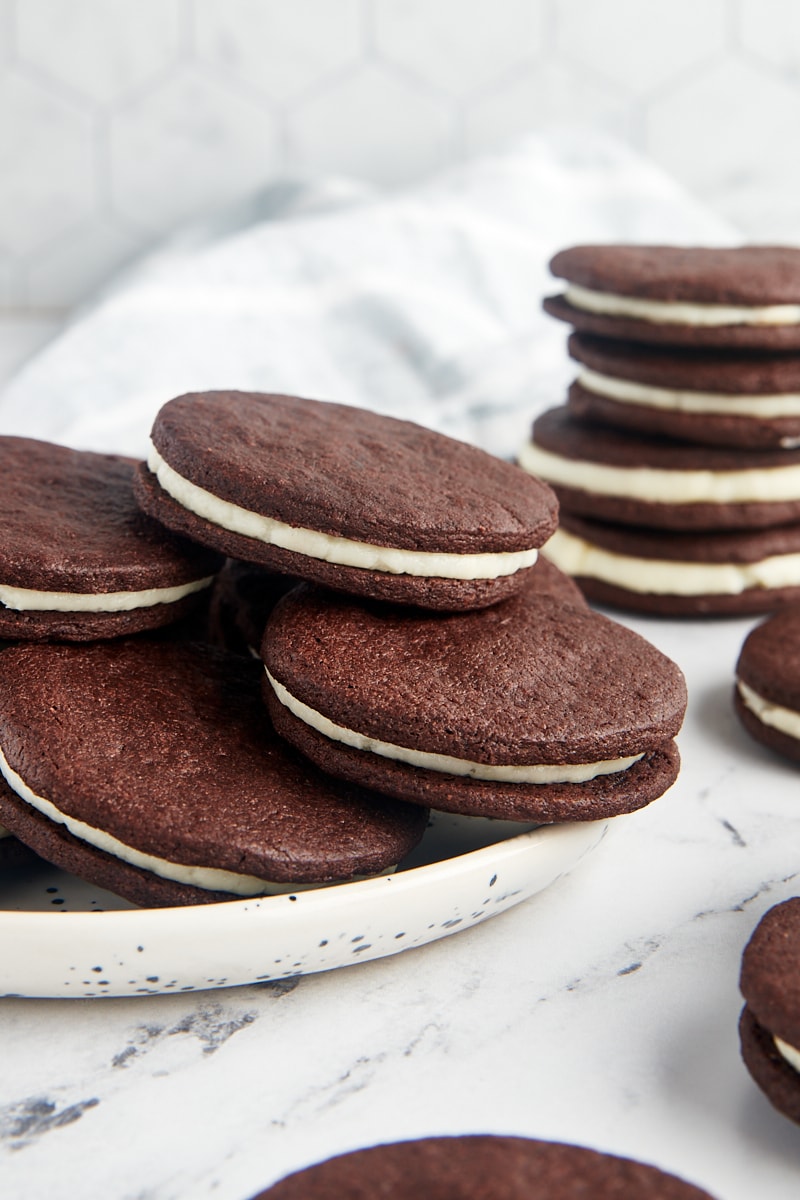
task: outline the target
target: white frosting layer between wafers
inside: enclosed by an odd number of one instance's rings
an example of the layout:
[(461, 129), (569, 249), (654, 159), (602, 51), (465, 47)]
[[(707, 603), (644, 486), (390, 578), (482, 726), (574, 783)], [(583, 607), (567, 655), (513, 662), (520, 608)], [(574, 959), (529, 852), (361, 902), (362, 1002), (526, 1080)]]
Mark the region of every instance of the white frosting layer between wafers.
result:
[(491, 782), (530, 784), (583, 783), (600, 776), (624, 771), (642, 758), (642, 754), (600, 762), (580, 764), (496, 765), (481, 763), (441, 754), (420, 751), (388, 743), (340, 726), (296, 698), (266, 670), (266, 674), (278, 700), (300, 720), (327, 738), (351, 747), (426, 770)]
[(776, 1036), (773, 1036), (773, 1040), (776, 1047), (781, 1056), (795, 1071), (800, 1073), (800, 1051), (788, 1043)]
[(800, 713), (774, 703), (764, 698), (741, 679), (737, 679), (737, 688), (742, 701), (758, 720), (784, 734), (794, 738), (800, 738)]
[(761, 326), (787, 326), (800, 324), (800, 304), (782, 304), (763, 306), (724, 305), (669, 301), (648, 300), (589, 289), (577, 284), (568, 284), (565, 293), (566, 300), (576, 308), (603, 315), (626, 317), (658, 323), (687, 325), (699, 327), (720, 327), (738, 325)]
[(375, 545), (287, 524), (243, 508), (216, 496), (186, 479), (171, 468), (151, 443), (148, 459), (148, 467), (156, 476), (161, 487), (186, 510), (226, 530), (296, 553), (338, 565), (394, 574), (462, 580), (494, 579), (512, 574), (535, 563), (537, 556), (536, 548), (515, 552), (463, 554), (409, 550)]
[(759, 395), (739, 393), (718, 393), (684, 390), (648, 385), (612, 376), (583, 367), (576, 381), (586, 390), (622, 403), (690, 414), (722, 415), (766, 419), (800, 416), (800, 393), (784, 393)]
[(0, 605), (14, 611), (29, 612), (67, 612), (100, 613), (125, 612), (158, 605), (174, 603), (187, 596), (204, 589), (212, 583), (213, 575), (181, 585), (143, 590), (91, 594), (41, 591), (0, 584)]

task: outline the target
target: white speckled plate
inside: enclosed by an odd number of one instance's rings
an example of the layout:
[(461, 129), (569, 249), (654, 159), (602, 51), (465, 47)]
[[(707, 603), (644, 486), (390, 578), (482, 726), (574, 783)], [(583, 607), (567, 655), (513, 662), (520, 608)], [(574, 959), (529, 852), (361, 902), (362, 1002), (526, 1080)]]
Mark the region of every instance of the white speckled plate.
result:
[(344, 966), (393, 954), (457, 932), (497, 914), (550, 885), (600, 842), (607, 826), (601, 822), (537, 828), (437, 814), (419, 848), (392, 875), (292, 894), (173, 909), (139, 909), (45, 864), (26, 871), (5, 871), (0, 879), (0, 994), (34, 997), (83, 997), (199, 990), (267, 981)]

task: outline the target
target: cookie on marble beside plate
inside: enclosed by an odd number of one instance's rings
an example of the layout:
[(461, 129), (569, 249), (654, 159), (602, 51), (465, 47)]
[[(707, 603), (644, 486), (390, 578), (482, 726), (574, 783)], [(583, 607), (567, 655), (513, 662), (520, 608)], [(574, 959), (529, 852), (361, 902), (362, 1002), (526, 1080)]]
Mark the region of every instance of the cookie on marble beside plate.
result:
[(462, 1135), (425, 1138), (376, 1146), (340, 1155), (294, 1173), (257, 1195), (254, 1200), (372, 1200), (378, 1196), (391, 1200), (597, 1200), (713, 1200), (707, 1192), (652, 1165), (578, 1146), (513, 1136), (489, 1135)]
[(400, 799), (455, 813), (545, 823), (603, 818), (640, 808), (665, 792), (677, 776), (679, 760), (674, 738), (682, 722), (687, 698), (681, 670), (642, 637), (602, 616), (526, 587), (519, 595), (481, 612), (442, 615), (366, 603), (304, 585), (281, 599), (268, 621), (262, 651), (266, 668), (265, 695), (276, 729), (326, 771)]
[(298, 887), (378, 874), (396, 865), (422, 838), (428, 813), (325, 778), (274, 734), (259, 694), (261, 664), (193, 643), (132, 639), (81, 645), (29, 643), (4, 650), (0, 656), (0, 772), (0, 821), (46, 860), (143, 906), (162, 906), (199, 903), (293, 891)]
[(679, 617), (761, 614), (800, 600), (800, 524), (764, 529), (690, 533), (621, 525), (562, 513), (560, 526), (542, 553), (575, 579), (589, 600), (625, 610)]
[(213, 392), (180, 396), (163, 406), (154, 423), (149, 467), (140, 469), (136, 494), (144, 510), (170, 528), (234, 557), (356, 594), (437, 609), (462, 610), (484, 607), (518, 591), (556, 522), (557, 506), (550, 488), (511, 465), (476, 448), (416, 425), (356, 408), (287, 396), (233, 392)]
[(522, 447), (518, 460), (523, 468), (552, 484), (563, 512), (624, 524), (687, 531), (759, 528), (800, 522), (800, 450), (748, 450), (702, 446), (628, 431), (576, 419), (565, 406), (547, 411), (534, 422), (530, 441)]
[(800, 446), (800, 355), (666, 349), (572, 333), (567, 344), (571, 356), (580, 365), (579, 375), (569, 389), (568, 406), (571, 413), (582, 419), (703, 444), (746, 448), (789, 449)]
[(740, 986), (745, 1003), (740, 1020), (740, 1036), (742, 1056), (750, 1074), (775, 1108), (796, 1123), (800, 1124), (800, 898), (794, 898), (772, 907), (759, 923), (743, 953)]
[(0, 542), (0, 637), (12, 639), (81, 641), (120, 636), (168, 624), (188, 613), (223, 561), (215, 553), (170, 534), (140, 512), (133, 498), (134, 461), (116, 456), (82, 452), (28, 438), (0, 437), (2, 538)]
[(585, 333), (629, 341), (671, 345), (783, 351), (800, 349), (800, 247), (746, 246), (723, 248), (605, 244), (573, 246), (556, 254), (549, 265), (553, 274), (568, 281), (565, 293), (544, 300), (545, 311)]
[(753, 629), (744, 641), (737, 664), (734, 697), (735, 710), (744, 727), (755, 739), (788, 758), (800, 761), (800, 596), (797, 603), (788, 606)]

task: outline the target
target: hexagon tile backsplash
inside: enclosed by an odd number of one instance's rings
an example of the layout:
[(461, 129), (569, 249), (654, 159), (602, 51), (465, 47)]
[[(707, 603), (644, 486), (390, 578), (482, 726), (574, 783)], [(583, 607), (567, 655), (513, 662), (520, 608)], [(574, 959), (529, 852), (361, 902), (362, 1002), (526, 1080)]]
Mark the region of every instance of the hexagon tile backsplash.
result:
[(522, 132), (560, 124), (582, 125), (612, 133), (647, 154), (742, 229), (744, 236), (759, 240), (800, 240), (800, 6), (793, 0), (71, 0), (0, 0), (0, 308), (69, 308), (128, 258), (182, 221), (235, 199), (281, 175), (351, 174), (388, 187), (408, 183), (444, 164), (493, 147)]

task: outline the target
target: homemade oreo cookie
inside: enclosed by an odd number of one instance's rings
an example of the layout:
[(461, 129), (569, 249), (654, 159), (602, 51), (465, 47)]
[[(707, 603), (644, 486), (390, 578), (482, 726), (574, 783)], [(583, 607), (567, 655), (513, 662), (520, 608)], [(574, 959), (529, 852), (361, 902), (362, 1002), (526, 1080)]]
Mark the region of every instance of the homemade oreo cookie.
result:
[(303, 585), (285, 596), (274, 609), (267, 626), (262, 651), (266, 668), (265, 695), (276, 729), (327, 772), (403, 800), (457, 813), (543, 823), (604, 818), (640, 808), (665, 792), (677, 776), (679, 759), (673, 739), (681, 726), (686, 702), (685, 684), (679, 668), (640, 636), (604, 617), (527, 588), (517, 596), (480, 613), (441, 615), (365, 603)]
[(561, 524), (542, 553), (573, 577), (590, 600), (618, 608), (667, 616), (713, 616), (760, 614), (800, 600), (800, 524), (755, 530), (689, 533), (612, 524), (562, 512)]
[(745, 728), (755, 739), (781, 754), (800, 762), (800, 601), (783, 609), (752, 630), (743, 644), (736, 667), (736, 684), (734, 694), (735, 711)]
[(551, 273), (568, 281), (565, 293), (544, 300), (545, 311), (583, 332), (628, 341), (686, 346), (711, 346), (782, 351), (800, 349), (800, 247), (745, 246), (728, 248), (622, 245), (577, 245), (556, 254), (550, 264)]
[(800, 1124), (800, 898), (793, 898), (770, 909), (759, 923), (743, 953), (740, 986), (745, 1002), (739, 1025), (742, 1056), (748, 1071), (775, 1108), (793, 1121)]
[(377, 1146), (340, 1155), (290, 1175), (257, 1196), (252, 1200), (372, 1200), (377, 1196), (392, 1200), (588, 1200), (712, 1200), (707, 1192), (655, 1167), (629, 1159), (573, 1145), (510, 1136), (490, 1135), (464, 1135), (425, 1138)]
[(380, 873), (396, 864), (423, 836), (427, 813), (413, 806), (393, 803), (325, 778), (274, 734), (259, 694), (261, 664), (198, 645), (141, 639), (96, 643), (90, 646), (29, 644), (5, 649), (0, 657), (3, 685), (0, 701), (0, 821), (47, 860), (141, 905), (160, 906), (207, 902), (264, 894)]
[(186, 615), (222, 563), (219, 555), (169, 534), (139, 511), (133, 497), (134, 460), (74, 450), (26, 438), (0, 437), (0, 474), (2, 481), (3, 536), (0, 545), (0, 637), (31, 640), (88, 640), (118, 636), (164, 625)]
[(549, 410), (534, 422), (530, 441), (519, 451), (520, 466), (550, 483), (558, 495), (561, 511), (624, 524), (686, 531), (759, 528), (800, 522), (800, 450), (739, 450), (701, 446), (638, 434), (576, 419), (563, 407)]
[(746, 448), (789, 449), (800, 446), (800, 355), (761, 355), (730, 352), (655, 348), (572, 333), (568, 342), (569, 355), (580, 364), (580, 373), (568, 392), (568, 408), (574, 416), (652, 435), (656, 434), (703, 444)]
[(519, 591), (541, 545), (556, 527), (557, 504), (548, 486), (476, 448), (407, 422), (350, 407), (285, 396), (231, 392), (211, 392), (178, 397), (162, 407), (153, 427), (149, 467), (140, 469), (136, 494), (144, 510), (170, 528), (234, 557), (361, 595), (445, 610), (481, 608)]

